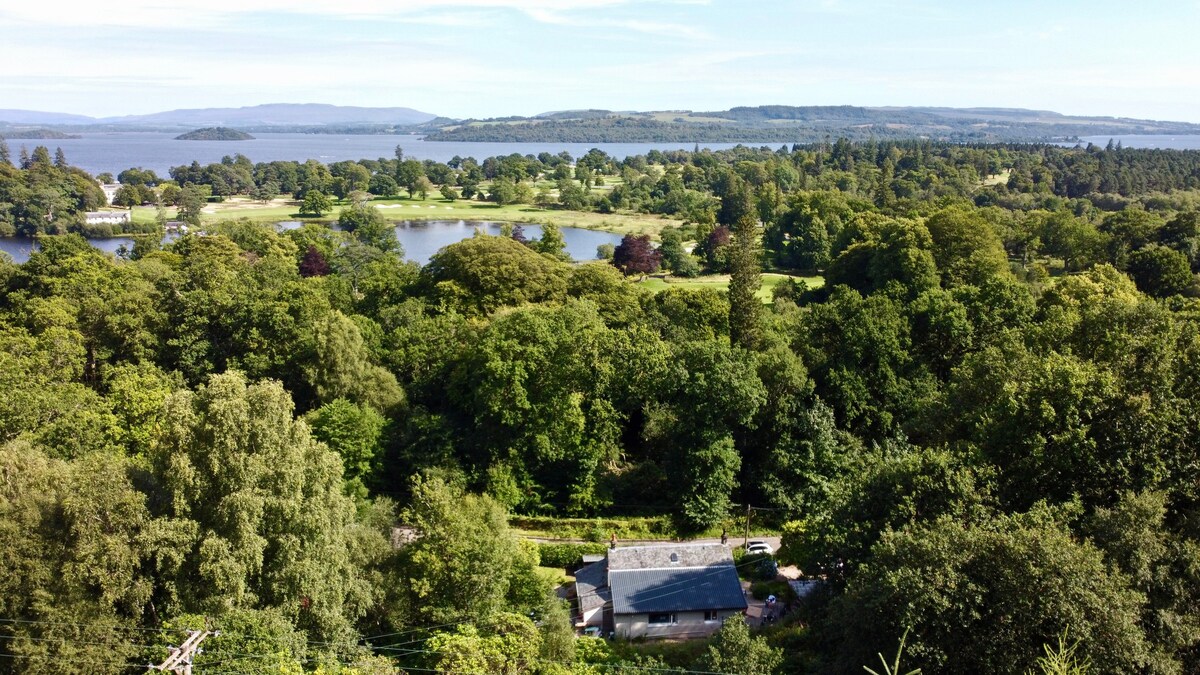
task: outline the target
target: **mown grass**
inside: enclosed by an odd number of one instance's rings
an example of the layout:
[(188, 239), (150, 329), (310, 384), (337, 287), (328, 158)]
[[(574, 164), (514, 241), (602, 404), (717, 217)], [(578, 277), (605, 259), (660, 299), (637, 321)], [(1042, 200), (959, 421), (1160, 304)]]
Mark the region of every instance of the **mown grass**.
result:
[[(666, 541), (695, 538), (715, 538), (720, 536), (723, 529), (730, 535), (742, 535), (745, 531), (745, 519), (740, 513), (733, 513), (724, 524), (718, 524), (698, 532), (678, 532), (667, 516), (617, 516), (597, 518), (577, 518), (542, 516), (512, 516), (509, 521), (510, 527), (520, 536), (568, 541), (607, 542), (613, 534), (620, 540), (659, 540)], [(751, 536), (769, 536), (781, 534), (778, 530), (765, 523), (757, 515), (751, 522)]]
[[(661, 275), (648, 278), (638, 283), (655, 292), (660, 292), (669, 288), (701, 289), (706, 288), (723, 291), (728, 289), (729, 275), (708, 275), (692, 278), (678, 277), (667, 275)], [(789, 278), (805, 282), (809, 288), (818, 288), (824, 285), (824, 277), (816, 276), (802, 276), (777, 273), (763, 273), (762, 278), (762, 284), (756, 295), (763, 303), (770, 303), (773, 299), (773, 291), (780, 283)]]
[(565, 573), (564, 569), (539, 566), (536, 570), (538, 576), (546, 581), (550, 586), (555, 587), (565, 584), (574, 582), (574, 576)]
[[(682, 221), (651, 214), (619, 213), (608, 214), (550, 209), (524, 204), (505, 205), (469, 200), (444, 200), (431, 195), (427, 200), (399, 198), (373, 200), (371, 204), (381, 210), (391, 220), (465, 220), (515, 222), (578, 228), (609, 232), (620, 235), (632, 234), (639, 235), (646, 234), (657, 240), (664, 227), (681, 225)], [(202, 218), (204, 222), (243, 218), (265, 222), (277, 222), (285, 220), (302, 220), (318, 222), (334, 222), (342, 205), (335, 206), (334, 210), (319, 218), (299, 216), (299, 201), (279, 198), (265, 204), (246, 197), (232, 197), (223, 202), (206, 204)], [(157, 214), (155, 207), (135, 207), (133, 213), (134, 222), (153, 223)], [(166, 211), (169, 219), (176, 219), (176, 209), (171, 208)]]
[(998, 174), (985, 177), (980, 182), (980, 186), (993, 186), (1007, 183), (1011, 175), (1011, 169), (1004, 169)]

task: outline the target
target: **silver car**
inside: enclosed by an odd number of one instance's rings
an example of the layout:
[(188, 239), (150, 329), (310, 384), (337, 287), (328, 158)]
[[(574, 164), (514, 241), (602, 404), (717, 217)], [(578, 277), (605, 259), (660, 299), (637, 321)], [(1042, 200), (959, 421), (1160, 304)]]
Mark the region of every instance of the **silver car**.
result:
[(746, 554), (758, 554), (773, 555), (773, 548), (767, 542), (761, 541), (752, 541), (747, 544), (746, 549)]

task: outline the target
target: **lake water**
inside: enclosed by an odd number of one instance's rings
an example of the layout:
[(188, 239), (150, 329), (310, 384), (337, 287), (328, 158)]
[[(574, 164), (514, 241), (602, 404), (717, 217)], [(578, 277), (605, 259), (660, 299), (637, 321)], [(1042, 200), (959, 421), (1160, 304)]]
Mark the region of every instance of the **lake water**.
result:
[[(472, 236), (477, 229), (492, 235), (500, 234), (502, 224), (493, 222), (461, 221), (406, 221), (398, 223), (396, 233), (405, 250), (405, 258), (417, 262), (422, 265), (426, 264), (432, 255), (445, 246)], [(574, 260), (581, 261), (597, 259), (597, 248), (603, 244), (619, 244), (623, 236), (611, 233), (575, 228), (560, 228), (567, 252)], [(531, 240), (541, 238), (542, 227), (534, 224), (521, 224), (526, 238)]]
[[(19, 237), (0, 237), (0, 250), (10, 256), (15, 263), (23, 263), (27, 261), (35, 247), (34, 239)], [(129, 249), (133, 247), (133, 239), (126, 237), (114, 237), (110, 238), (92, 238), (87, 241), (96, 248), (107, 253), (114, 254), (123, 245)]]
[[(397, 223), (396, 234), (405, 251), (405, 258), (423, 265), (427, 263), (432, 255), (444, 246), (472, 236), (477, 229), (489, 234), (498, 235), (501, 230), (501, 223), (459, 220), (455, 221), (401, 221)], [(567, 252), (575, 260), (582, 261), (595, 259), (598, 247), (603, 244), (620, 244), (621, 235), (575, 228), (560, 228)], [(25, 263), (36, 245), (32, 239), (17, 237), (0, 237), (0, 250), (8, 254), (16, 263)], [(95, 248), (114, 255), (122, 245), (132, 250), (134, 239), (127, 237), (93, 238), (88, 240)], [(534, 224), (521, 224), (526, 237), (531, 240), (541, 238), (542, 227)], [(289, 229), (299, 223), (281, 223), (281, 229)]]
[[(667, 143), (516, 143), (426, 142), (421, 137), (408, 135), (339, 135), (284, 133), (257, 133), (252, 141), (175, 141), (175, 133), (152, 132), (87, 132), (77, 139), (8, 140), (13, 157), (23, 145), (30, 151), (37, 145), (62, 148), (69, 162), (92, 173), (110, 172), (114, 174), (131, 167), (151, 169), (165, 178), (170, 168), (197, 161), (203, 164), (219, 162), (223, 156), (241, 153), (255, 162), (316, 159), (324, 163), (347, 160), (391, 158), (398, 144), (408, 157), (446, 162), (455, 156), (476, 158), (481, 161), (488, 156), (569, 152), (576, 159), (594, 147), (618, 159), (655, 150), (692, 150), (696, 144), (683, 142)], [(1126, 135), (1111, 137), (1127, 147), (1200, 149), (1200, 136)], [(736, 147), (736, 143), (706, 143), (699, 146), (716, 150)], [(1092, 136), (1083, 138), (1083, 143), (1106, 144), (1110, 136)]]
[[(1148, 148), (1190, 150), (1200, 149), (1200, 135), (1117, 135), (1115, 136), (1091, 136), (1081, 137), (1080, 145), (1085, 146), (1089, 143), (1104, 147), (1110, 139), (1115, 143), (1120, 142), (1124, 148)], [(1077, 143), (1062, 143), (1061, 145), (1072, 147)]]
[[(90, 132), (77, 139), (8, 140), (13, 157), (17, 156), (22, 145), (30, 151), (37, 145), (44, 145), (52, 151), (57, 147), (62, 148), (70, 164), (82, 168), (95, 175), (104, 172), (115, 174), (132, 167), (151, 169), (166, 178), (170, 168), (198, 161), (203, 165), (218, 162), (225, 156), (241, 153), (255, 162), (316, 159), (324, 163), (348, 160), (394, 158), (394, 148), (399, 144), (407, 157), (445, 162), (456, 156), (473, 157), (480, 161), (488, 157), (515, 153), (536, 155), (546, 151), (554, 155), (564, 150), (577, 159), (595, 147), (618, 159), (654, 150), (692, 150), (694, 143), (512, 143), (426, 142), (421, 137), (409, 135), (340, 135), (285, 133), (254, 133), (255, 139), (244, 141), (176, 141), (174, 133), (148, 132)], [(699, 146), (716, 150), (735, 147), (735, 143), (708, 143)]]

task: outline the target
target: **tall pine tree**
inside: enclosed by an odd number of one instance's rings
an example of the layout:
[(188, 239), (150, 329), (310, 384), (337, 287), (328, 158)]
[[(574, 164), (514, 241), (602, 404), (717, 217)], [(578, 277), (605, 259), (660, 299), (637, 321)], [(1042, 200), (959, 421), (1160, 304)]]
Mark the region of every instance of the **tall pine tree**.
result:
[(752, 215), (747, 214), (738, 220), (731, 247), (730, 260), (731, 277), (728, 290), (730, 305), (729, 322), (731, 343), (749, 350), (755, 349), (759, 343), (761, 329), (759, 321), (761, 306), (756, 294), (761, 285), (761, 253), (757, 224)]

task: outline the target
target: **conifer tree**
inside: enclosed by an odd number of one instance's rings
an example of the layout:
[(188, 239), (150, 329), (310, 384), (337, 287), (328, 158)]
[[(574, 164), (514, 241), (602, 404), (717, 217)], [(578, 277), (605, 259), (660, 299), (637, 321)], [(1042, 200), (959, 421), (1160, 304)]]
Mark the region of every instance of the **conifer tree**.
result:
[(756, 224), (751, 216), (741, 218), (734, 234), (730, 259), (731, 276), (729, 286), (730, 311), (729, 316), (730, 336), (732, 344), (751, 350), (756, 349), (760, 336), (759, 316), (762, 308), (756, 294), (761, 285), (761, 255)]

